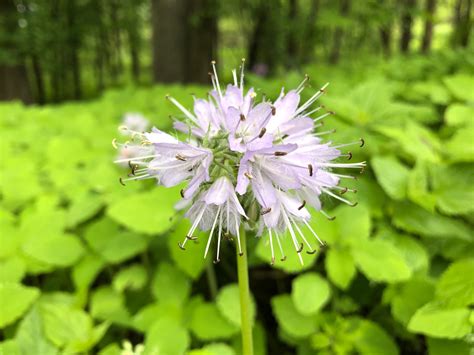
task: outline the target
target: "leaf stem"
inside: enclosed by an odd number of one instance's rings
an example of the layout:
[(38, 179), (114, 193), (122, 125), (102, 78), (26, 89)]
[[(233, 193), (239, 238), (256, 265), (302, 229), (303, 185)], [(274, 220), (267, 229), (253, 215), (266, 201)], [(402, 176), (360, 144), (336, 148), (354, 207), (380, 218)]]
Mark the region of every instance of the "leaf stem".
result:
[(245, 229), (242, 222), (240, 229), (240, 236), (243, 255), (240, 257), (238, 248), (236, 248), (239, 291), (240, 297), (241, 323), (242, 347), (243, 355), (253, 355), (252, 321), (250, 312), (251, 308), (248, 269), (248, 264)]

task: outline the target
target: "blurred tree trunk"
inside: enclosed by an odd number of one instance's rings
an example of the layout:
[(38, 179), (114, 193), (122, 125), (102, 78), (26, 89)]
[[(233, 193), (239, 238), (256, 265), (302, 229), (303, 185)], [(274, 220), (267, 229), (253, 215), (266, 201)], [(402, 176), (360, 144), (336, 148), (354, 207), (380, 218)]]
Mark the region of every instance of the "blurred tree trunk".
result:
[(433, 36), (433, 30), (434, 24), (433, 24), (436, 8), (436, 0), (426, 0), (426, 5), (424, 14), (425, 18), (424, 30), (421, 47), (421, 52), (425, 54), (429, 52), (431, 49), (432, 40)]
[(217, 40), (217, 2), (213, 0), (152, 0), (153, 50), (153, 76), (155, 82), (209, 83), (209, 78), (208, 74), (211, 60), (215, 59)]
[(452, 45), (455, 47), (459, 46), (463, 47), (467, 47), (469, 43), (469, 39), (472, 28), (472, 22), (471, 18), (472, 14), (472, 0), (457, 0), (454, 8), (453, 25), (454, 29), (452, 37)]
[(385, 57), (390, 57), (391, 53), (392, 33), (392, 29), (390, 25), (386, 24), (381, 26), (379, 30), (383, 53), (384, 53)]
[(82, 95), (81, 80), (81, 74), (79, 54), (80, 48), (80, 35), (79, 30), (76, 19), (76, 16), (78, 9), (76, 5), (76, 0), (69, 0), (67, 3), (67, 10), (66, 14), (67, 18), (67, 27), (69, 52), (69, 66), (72, 73), (73, 83), (73, 97), (76, 99), (80, 99)]
[(400, 46), (400, 51), (403, 53), (408, 53), (410, 44), (412, 36), (413, 12), (416, 6), (416, 0), (403, 0), (402, 5), (401, 29)]
[(288, 29), (286, 49), (286, 55), (287, 67), (290, 68), (295, 67), (299, 65), (298, 46), (298, 42), (297, 38), (298, 32), (298, 0), (288, 0)]
[(0, 0), (0, 30), (3, 34), (0, 38), (0, 100), (8, 100), (19, 99), (26, 103), (32, 103), (32, 98), (28, 81), (26, 66), (24, 62), (24, 57), (17, 47), (14, 41), (19, 30), (18, 22), (15, 3), (12, 1)]
[[(344, 32), (343, 28), (341, 26), (337, 26), (334, 33), (333, 42), (332, 48), (329, 57), (329, 62), (332, 64), (337, 64), (340, 58), (340, 54)], [(348, 16), (350, 9), (350, 0), (340, 0), (340, 14), (343, 18)]]
[(316, 31), (316, 27), (315, 23), (319, 9), (319, 0), (311, 0), (310, 10), (308, 14), (307, 21), (302, 43), (301, 61), (304, 65), (310, 62), (314, 59), (314, 52), (316, 37), (315, 39)]
[(42, 70), (40, 59), (36, 53), (31, 54), (31, 62), (34, 75), (36, 90), (36, 99), (39, 104), (44, 104), (46, 100), (45, 93), (44, 81), (43, 72), (43, 68)]
[(106, 30), (103, 21), (103, 5), (101, 0), (97, 0), (94, 2), (95, 6), (97, 25), (97, 31), (94, 42), (95, 48), (95, 60), (96, 86), (97, 91), (101, 92), (105, 86), (105, 77), (104, 79), (106, 57), (108, 54), (108, 50), (106, 34)]
[(177, 82), (184, 82), (186, 77), (186, 33), (186, 10), (187, 0), (152, 0), (153, 54), (153, 77), (155, 82), (162, 82), (166, 83)]
[(208, 76), (210, 62), (216, 58), (217, 52), (217, 36), (218, 32), (217, 23), (217, 1), (213, 0), (190, 0), (188, 11), (188, 22), (187, 49), (188, 53), (185, 67), (186, 71), (185, 81), (195, 83), (209, 83), (209, 74)]

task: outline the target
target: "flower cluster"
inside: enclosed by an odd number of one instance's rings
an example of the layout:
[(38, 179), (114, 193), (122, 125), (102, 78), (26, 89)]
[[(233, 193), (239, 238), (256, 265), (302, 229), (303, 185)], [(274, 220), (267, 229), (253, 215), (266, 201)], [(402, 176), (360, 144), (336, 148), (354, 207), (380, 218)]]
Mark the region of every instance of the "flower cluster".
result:
[[(275, 102), (263, 100), (259, 103), (254, 88), (244, 92), (244, 60), (239, 75), (233, 70), (234, 83), (229, 85), (223, 90), (218, 78), (214, 61), (211, 77), (213, 88), (207, 100), (195, 99), (192, 113), (171, 96), (166, 96), (183, 114), (184, 120), (174, 122), (174, 128), (187, 139), (183, 141), (154, 127), (149, 133), (125, 128), (132, 139), (126, 146), (145, 147), (137, 157), (118, 159), (117, 163), (128, 163), (132, 171), (128, 178), (120, 182), (153, 178), (161, 185), (169, 187), (188, 182), (181, 194), (183, 199), (182, 206), (189, 207), (185, 215), (193, 224), (179, 247), (185, 249), (187, 241), (197, 239), (194, 235), (197, 228), (204, 231), (210, 231), (205, 251), (207, 256), (213, 238), (217, 238), (216, 262), (220, 261), (219, 256), (222, 237), (232, 235), (236, 237), (238, 250), (242, 254), (240, 230), (242, 224), (258, 228), (258, 234), (268, 236), (273, 264), (275, 260), (274, 239), (279, 247), (282, 260), (286, 259), (280, 239), (287, 230), (302, 263), (301, 253), (305, 245), (309, 254), (316, 252), (314, 243), (324, 245), (309, 223), (311, 207), (329, 217), (322, 209), (320, 198), (325, 194), (350, 205), (355, 205), (340, 195), (356, 191), (340, 186), (341, 179), (351, 179), (353, 176), (334, 172), (341, 168), (363, 169), (366, 163), (349, 163), (342, 161), (352, 157), (351, 153), (342, 153), (340, 149), (351, 145), (364, 145), (364, 140), (337, 146), (320, 138), (332, 131), (315, 133), (316, 128), (321, 127), (321, 120), (334, 112), (324, 112), (324, 107), (314, 105), (327, 88), (327, 83), (305, 102), (300, 104), (300, 94), (306, 86), (308, 77), (295, 89), (285, 93), (283, 89)], [(303, 228), (307, 229), (311, 238), (306, 237)]]

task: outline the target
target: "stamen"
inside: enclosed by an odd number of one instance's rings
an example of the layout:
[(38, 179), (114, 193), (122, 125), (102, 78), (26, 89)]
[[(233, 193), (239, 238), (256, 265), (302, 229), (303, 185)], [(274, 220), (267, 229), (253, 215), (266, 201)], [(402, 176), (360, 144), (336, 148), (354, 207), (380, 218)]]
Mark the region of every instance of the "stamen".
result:
[(216, 67), (216, 61), (212, 59), (211, 64), (212, 65), (215, 78), (217, 88), (218, 92), (219, 95), (222, 100), (222, 94), (218, 77)]
[(126, 185), (123, 180), (121, 176), (119, 179), (120, 184), (124, 186), (126, 186)]
[(352, 207), (355, 207), (357, 205), (357, 201), (355, 204), (333, 193), (329, 190), (322, 188), (321, 190), (327, 194), (337, 199), (342, 202), (343, 202)]
[(262, 128), (258, 136), (258, 138), (262, 138), (266, 132), (266, 128)]
[(298, 210), (300, 210), (304, 208), (306, 204), (306, 200), (303, 200), (302, 204), (298, 207)]
[(332, 111), (330, 111), (314, 119), (314, 122), (320, 121), (321, 120), (328, 116), (333, 115), (336, 113)]
[(282, 208), (282, 215), (287, 228), (288, 228), (289, 231), (292, 238), (293, 243), (301, 264), (304, 265), (304, 263), (300, 252), (298, 252), (299, 248), (298, 244), (297, 239), (290, 221), (284, 208)]
[(285, 255), (281, 244), (280, 237), (275, 229), (275, 235), (279, 248), (280, 252), (282, 256), (280, 260), (283, 262), (286, 260), (286, 255)]
[(236, 86), (237, 88), (238, 84), (237, 79), (237, 74), (235, 69), (233, 69), (232, 72), (232, 74), (234, 82), (234, 86)]
[(118, 149), (118, 147), (116, 141), (117, 141), (115, 137), (112, 141), (112, 145), (114, 149)]
[(220, 216), (220, 212), (221, 206), (219, 206), (218, 210), (211, 229), (206, 247), (204, 255), (204, 258), (206, 258), (212, 238), (213, 234), (217, 221), (218, 217)]
[(186, 239), (190, 240), (194, 240), (192, 241), (199, 239), (195, 236), (186, 236)]
[(270, 228), (269, 231), (270, 242), (271, 254), (271, 265), (273, 266), (275, 262), (274, 248), (273, 245), (273, 238), (272, 233)]
[(271, 112), (272, 116), (275, 116), (276, 114), (276, 107), (272, 106), (271, 108)]
[(304, 218), (303, 221), (305, 224), (315, 237), (317, 239), (321, 246), (324, 246), (325, 244), (325, 242), (324, 242), (320, 239), (312, 228), (309, 224)]
[(298, 250), (297, 248), (297, 253), (301, 253), (303, 249), (304, 245), (303, 243), (300, 243), (300, 246)]
[(185, 162), (186, 160), (186, 158), (179, 154), (176, 154), (175, 158), (178, 160)]
[(348, 152), (347, 154), (348, 158), (347, 160), (351, 160), (352, 158), (352, 152)]
[(179, 109), (185, 114), (185, 116), (192, 120), (195, 123), (199, 122), (198, 121), (196, 117), (189, 111), (184, 107), (175, 99), (169, 95), (164, 96), (170, 101)]
[(239, 256), (243, 256), (244, 252), (243, 254), (241, 247), (240, 235), (239, 226), (237, 218), (236, 214), (235, 216), (234, 214), (235, 218), (235, 225), (237, 237), (239, 250)]
[(178, 245), (181, 250), (186, 250), (184, 246), (181, 242), (178, 242)]
[(298, 86), (296, 89), (295, 89), (298, 94), (304, 89), (306, 83), (309, 79), (309, 78), (308, 74), (305, 74), (305, 76), (303, 80)]
[(270, 208), (265, 208), (267, 209), (263, 209), (260, 213), (261, 217), (262, 216), (271, 212), (272, 209)]
[(220, 260), (220, 245), (221, 241), (222, 225), (222, 214), (220, 214), (219, 219), (219, 223), (218, 238), (218, 242), (216, 258), (216, 262), (219, 262)]
[(184, 189), (181, 189), (180, 192), (181, 197), (184, 198)]
[(336, 132), (336, 129), (332, 129), (332, 130), (325, 131), (313, 134), (315, 135), (313, 136), (320, 136), (330, 134), (332, 134)]
[(250, 179), (250, 180), (254, 178), (249, 172), (245, 172), (244, 175), (245, 176), (249, 179)]
[(360, 143), (361, 141), (360, 147), (363, 147), (365, 144), (365, 140), (362, 138), (360, 138)]
[(242, 58), (241, 62), (242, 62), (241, 66), (240, 83), (240, 88), (243, 93), (244, 76), (245, 59), (246, 58)]
[(245, 121), (246, 120), (245, 115), (241, 113), (240, 116), (240, 121)]
[(287, 152), (277, 151), (273, 154), (276, 156), (286, 156), (288, 153)]
[(310, 164), (308, 164), (309, 176), (312, 177), (313, 175), (313, 166)]

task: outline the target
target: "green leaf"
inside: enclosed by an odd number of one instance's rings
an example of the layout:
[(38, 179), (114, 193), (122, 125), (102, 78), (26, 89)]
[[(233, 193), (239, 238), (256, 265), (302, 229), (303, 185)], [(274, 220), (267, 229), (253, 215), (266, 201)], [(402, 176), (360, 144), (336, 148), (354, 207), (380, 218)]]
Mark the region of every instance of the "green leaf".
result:
[(183, 312), (183, 309), (181, 305), (152, 303), (146, 306), (141, 309), (134, 315), (133, 319), (133, 323), (134, 327), (143, 332), (147, 332), (156, 320), (163, 317), (175, 319), (177, 321), (181, 321)]
[(151, 234), (160, 234), (165, 232), (173, 225), (172, 218), (175, 214), (174, 205), (180, 198), (179, 187), (175, 188), (155, 187), (154, 189), (141, 193), (137, 193), (133, 195), (116, 202), (108, 207), (107, 214), (116, 221), (130, 229), (140, 233)]
[(438, 303), (430, 302), (415, 312), (408, 325), (408, 330), (415, 333), (421, 333), (430, 336), (435, 337), (452, 339), (461, 338), (467, 335), (471, 330), (471, 325), (469, 321), (470, 310), (466, 308), (444, 308)]
[(366, 320), (361, 320), (354, 336), (354, 345), (360, 354), (373, 354), (396, 355), (400, 353), (395, 342), (385, 330), (376, 323)]
[(393, 156), (388, 156), (384, 157), (380, 156), (372, 159), (371, 165), (378, 181), (386, 193), (392, 198), (396, 200), (405, 199), (409, 173), (409, 170)]
[(473, 123), (474, 112), (474, 108), (469, 106), (460, 104), (458, 103), (454, 103), (449, 106), (446, 110), (444, 114), (446, 124), (450, 126), (457, 126), (472, 125)]
[(185, 328), (176, 321), (176, 320), (168, 318), (162, 318), (157, 320), (146, 334), (145, 339), (145, 348), (144, 355), (163, 354), (174, 354), (179, 355), (184, 353), (190, 344), (190, 338), (188, 333)]
[(331, 294), (331, 290), (329, 284), (326, 280), (316, 273), (308, 272), (295, 278), (292, 283), (292, 291), (291, 295), (293, 303), (298, 312), (304, 315), (311, 315), (316, 313), (322, 309), (329, 300)]
[(191, 315), (191, 319), (190, 328), (195, 335), (200, 339), (205, 341), (229, 338), (239, 332), (239, 328), (227, 320), (219, 311), (216, 305), (209, 303), (202, 303), (195, 308)]
[[(57, 303), (42, 303), (40, 307), (40, 311), (44, 327), (44, 331), (47, 337), (52, 343), (58, 347), (64, 348), (66, 352), (84, 352), (90, 349), (98, 342), (105, 332), (107, 328), (106, 324), (94, 328), (92, 320), (88, 314), (81, 310), (77, 309), (65, 304)], [(67, 317), (63, 316), (67, 314)]]
[(152, 280), (151, 289), (154, 296), (159, 302), (181, 305), (185, 303), (189, 296), (191, 291), (191, 285), (190, 281), (186, 276), (186, 275), (167, 262), (160, 263)]
[(90, 312), (93, 317), (101, 320), (105, 320), (126, 326), (131, 324), (131, 320), (130, 315), (125, 305), (125, 300), (124, 296), (113, 289), (104, 285), (103, 287), (97, 289), (92, 295), (90, 303)]
[(399, 286), (393, 286), (396, 290), (391, 302), (391, 310), (393, 317), (406, 326), (413, 315), (420, 307), (432, 300), (434, 293), (434, 284), (427, 279), (419, 278), (415, 278)]
[(103, 206), (103, 198), (99, 195), (86, 192), (82, 194), (72, 201), (72, 203), (67, 212), (67, 217), (66, 224), (68, 228), (72, 228), (96, 215), (100, 210)]
[(414, 168), (410, 173), (408, 178), (408, 182), (407, 189), (409, 199), (414, 202), (421, 206), (429, 211), (434, 212), (436, 201), (435, 196), (428, 191), (429, 184), (428, 169), (428, 164), (421, 160), (417, 160), (416, 164)]
[(22, 320), (16, 334), (16, 341), (20, 350), (20, 353), (25, 355), (30, 354), (53, 355), (58, 354), (58, 349), (55, 347), (47, 340), (43, 331), (43, 327), (39, 311), (35, 305), (26, 316)]
[(312, 334), (316, 329), (316, 321), (313, 317), (304, 315), (298, 312), (292, 300), (291, 296), (287, 294), (284, 294), (273, 297), (271, 301), (273, 312), (281, 328), (292, 337), (299, 338), (303, 338)]
[(346, 250), (337, 248), (332, 248), (328, 250), (325, 260), (325, 265), (328, 276), (332, 283), (333, 283), (341, 289), (346, 290), (350, 284), (356, 273), (356, 270), (353, 258), (350, 252)]
[(427, 338), (428, 350), (429, 355), (447, 355), (460, 354), (458, 355), (465, 354), (469, 354), (472, 349), (467, 342), (459, 340), (452, 340), (431, 338)]
[(454, 74), (456, 75), (449, 76), (444, 78), (443, 81), (446, 86), (451, 93), (458, 99), (462, 101), (473, 102), (474, 100), (474, 93), (472, 89), (474, 86), (474, 78), (472, 75), (464, 74)]
[(469, 227), (461, 221), (452, 219), (441, 215), (429, 212), (413, 204), (408, 203), (398, 203), (394, 206), (393, 217), (393, 222), (395, 226), (408, 232), (434, 238), (456, 238), (466, 240), (468, 241), (472, 239), (471, 233)]
[[(280, 254), (279, 256), (279, 248), (277, 242), (277, 238), (275, 234), (273, 234), (273, 238), (275, 257), (275, 262), (274, 267), (289, 273), (295, 273), (300, 272), (309, 268), (314, 264), (318, 256), (318, 253), (310, 255), (304, 252), (300, 253), (303, 261), (303, 266), (301, 263), (292, 240), (290, 233), (288, 232), (279, 235), (281, 244), (286, 257), (283, 261)], [(271, 251), (268, 234), (264, 234), (261, 238), (257, 246), (256, 253), (260, 258), (268, 263), (272, 261)], [(308, 233), (306, 233), (307, 239), (314, 237)], [(318, 246), (314, 241), (311, 245)]]
[(1, 283), (0, 284), (0, 304), (3, 305), (0, 314), (0, 329), (14, 322), (24, 314), (39, 295), (40, 293), (38, 289), (31, 287), (27, 287), (20, 284), (10, 283)]
[(119, 226), (111, 220), (107, 218), (104, 218), (90, 225), (86, 231), (85, 238), (90, 247), (107, 261), (111, 263), (118, 263), (128, 259), (138, 254), (146, 249), (148, 241), (144, 236), (125, 231), (121, 231)]
[(23, 245), (23, 251), (30, 256), (44, 263), (61, 267), (65, 267), (73, 265), (80, 259), (84, 252), (84, 248), (79, 240), (75, 235), (69, 234), (64, 234), (62, 235), (53, 235), (48, 237), (30, 238)]
[(214, 343), (212, 344), (206, 345), (206, 346), (200, 349), (195, 349), (188, 352), (187, 355), (236, 355), (236, 353), (233, 348), (232, 348), (228, 345), (224, 343)]
[(458, 129), (452, 137), (445, 143), (444, 148), (445, 153), (449, 156), (449, 161), (454, 162), (474, 162), (474, 149), (473, 145), (469, 143), (474, 135), (474, 125), (473, 125)]
[(451, 306), (466, 306), (474, 304), (474, 259), (471, 258), (457, 261), (450, 265), (447, 269), (441, 276), (436, 287), (436, 296), (437, 298), (446, 302)]
[[(338, 208), (333, 212), (336, 217), (335, 223), (336, 222), (340, 239), (346, 241), (350, 244), (356, 245), (360, 242), (369, 239), (371, 228), (371, 220), (369, 211), (367, 207), (361, 204), (356, 207), (356, 208), (344, 205)], [(351, 223), (347, 223), (347, 221), (351, 221)]]
[[(224, 317), (233, 324), (240, 328), (241, 326), (240, 299), (239, 288), (238, 284), (229, 284), (220, 289), (216, 299), (216, 304), (219, 310)], [(250, 315), (253, 324), (256, 312), (255, 304), (252, 297), (251, 299)]]
[(93, 254), (88, 254), (78, 262), (74, 267), (72, 273), (72, 277), (76, 290), (80, 291), (84, 291), (88, 289), (99, 273), (103, 268), (105, 264), (101, 257), (97, 255)]
[(2, 342), (0, 342), (0, 354), (3, 355), (21, 355), (20, 350), (16, 341), (12, 340), (6, 340)]
[[(197, 279), (201, 274), (205, 267), (207, 262), (204, 258), (204, 255), (206, 244), (207, 235), (203, 233), (194, 233), (200, 239), (199, 243), (189, 242), (187, 243), (185, 252), (178, 247), (178, 243), (182, 243), (191, 226), (187, 219), (180, 222), (171, 232), (169, 236), (167, 236), (168, 240), (168, 246), (170, 253), (175, 265), (182, 271), (193, 279)], [(211, 258), (210, 254), (207, 258)]]
[(127, 289), (134, 290), (139, 290), (143, 288), (148, 280), (148, 276), (147, 271), (142, 265), (138, 264), (134, 264), (130, 266), (119, 271), (119, 273), (114, 277), (113, 284), (114, 289), (119, 292), (122, 292)]
[(0, 283), (5, 283), (9, 282), (14, 283), (19, 283), (23, 278), (25, 274), (26, 270), (26, 266), (24, 260), (18, 257), (14, 257), (6, 260), (0, 260)]
[(356, 264), (358, 267), (370, 280), (382, 282), (398, 282), (406, 280), (410, 278), (412, 274), (411, 270), (399, 250), (390, 243), (383, 240), (376, 239), (363, 242), (357, 247), (352, 249), (352, 253)]

